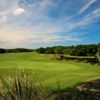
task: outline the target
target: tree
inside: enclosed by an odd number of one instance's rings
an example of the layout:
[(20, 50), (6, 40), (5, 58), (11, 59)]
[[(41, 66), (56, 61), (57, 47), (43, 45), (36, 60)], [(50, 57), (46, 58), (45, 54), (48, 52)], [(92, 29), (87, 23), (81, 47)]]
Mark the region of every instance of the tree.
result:
[(5, 53), (5, 49), (0, 48), (0, 53)]
[(45, 53), (45, 49), (44, 48), (40, 48), (36, 50), (39, 54), (40, 53), (44, 54)]

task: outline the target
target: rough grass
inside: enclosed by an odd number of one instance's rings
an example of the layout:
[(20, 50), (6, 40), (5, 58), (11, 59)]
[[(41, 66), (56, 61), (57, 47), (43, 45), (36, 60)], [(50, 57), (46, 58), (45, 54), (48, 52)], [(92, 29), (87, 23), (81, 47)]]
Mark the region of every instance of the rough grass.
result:
[(52, 90), (52, 92), (50, 88), (48, 89), (49, 91), (46, 91), (40, 83), (34, 83), (29, 79), (25, 76), (27, 75), (19, 74), (18, 76), (14, 77), (11, 81), (11, 82), (6, 80), (5, 77), (0, 77), (2, 88), (0, 88), (0, 100), (100, 100), (100, 79), (90, 81), (82, 83), (70, 88), (61, 89), (60, 84), (59, 86), (59, 82), (57, 86), (59, 87), (55, 90)]
[(18, 73), (20, 70), (28, 76), (26, 77), (33, 79), (34, 82), (36, 82), (38, 81), (46, 87), (48, 87), (53, 88), (51, 89), (57, 88), (57, 84), (58, 82), (62, 89), (63, 88), (75, 85), (76, 83), (81, 82), (88, 80), (92, 78), (100, 77), (100, 66), (96, 65), (92, 65), (87, 63), (76, 62), (72, 61), (60, 61), (52, 60), (52, 55), (45, 55), (39, 54), (32, 52), (34, 53), (18, 53), (0, 54), (0, 74), (5, 77), (8, 77), (10, 79), (15, 76), (15, 73)]
[(2, 84), (2, 88), (0, 88), (0, 100), (46, 100), (46, 96), (47, 97), (43, 88), (42, 89), (42, 85), (40, 88), (40, 84), (33, 84), (33, 82), (31, 80), (27, 79), (28, 78), (24, 75), (19, 75), (21, 76), (18, 76), (13, 79), (12, 78), (12, 82), (8, 81), (3, 77), (0, 77), (1, 82)]

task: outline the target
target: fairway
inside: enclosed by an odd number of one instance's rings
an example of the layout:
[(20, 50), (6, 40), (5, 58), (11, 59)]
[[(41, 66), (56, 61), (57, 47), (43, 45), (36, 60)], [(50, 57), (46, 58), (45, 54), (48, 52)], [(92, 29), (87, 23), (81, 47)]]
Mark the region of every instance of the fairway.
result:
[(46, 55), (38, 54), (34, 52), (30, 53), (18, 53), (0, 54), (0, 75), (7, 77), (14, 77), (17, 72), (18, 74), (21, 70), (23, 72), (34, 81), (37, 82), (39, 82), (43, 84), (48, 87), (55, 88), (59, 82), (59, 85), (62, 87), (66, 87), (74, 85), (77, 83), (89, 80), (93, 78), (95, 78), (100, 77), (100, 66), (96, 65), (92, 65), (88, 63), (84, 63), (71, 61), (61, 61), (53, 60), (51, 59), (52, 55)]

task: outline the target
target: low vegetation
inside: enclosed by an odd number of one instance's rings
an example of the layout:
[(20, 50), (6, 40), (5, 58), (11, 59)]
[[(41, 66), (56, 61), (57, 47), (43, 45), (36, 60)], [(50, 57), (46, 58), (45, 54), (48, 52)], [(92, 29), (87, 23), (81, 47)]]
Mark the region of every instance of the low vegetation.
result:
[(15, 78), (11, 80), (11, 82), (5, 80), (5, 78), (1, 77), (2, 87), (1, 91), (2, 90), (1, 92), (0, 90), (0, 100), (45, 100), (46, 98), (44, 91), (40, 85), (38, 84), (33, 84), (33, 82), (26, 78), (25, 74), (24, 76), (20, 76), (16, 77)]
[(19, 76), (14, 78), (11, 83), (8, 82), (2, 77), (1, 76), (2, 88), (0, 92), (0, 100), (100, 100), (100, 79), (90, 81), (82, 83), (79, 84), (74, 86), (74, 87), (62, 89), (61, 89), (59, 84), (58, 87), (56, 90), (48, 90), (52, 92), (49, 92), (44, 89), (46, 88), (41, 87), (43, 86), (37, 83), (34, 84), (32, 80), (31, 82), (25, 75), (23, 76)]
[(81, 62), (93, 64), (100, 64), (100, 55), (97, 54), (96, 56), (73, 56), (60, 54), (53, 54), (52, 58), (50, 58), (54, 60), (67, 61), (72, 61)]

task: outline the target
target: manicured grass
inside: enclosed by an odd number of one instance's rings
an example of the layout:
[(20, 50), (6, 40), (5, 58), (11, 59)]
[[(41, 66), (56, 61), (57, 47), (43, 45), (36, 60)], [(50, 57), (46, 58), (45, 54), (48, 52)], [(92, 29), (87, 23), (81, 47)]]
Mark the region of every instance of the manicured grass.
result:
[(58, 84), (63, 88), (74, 85), (79, 82), (81, 82), (94, 78), (100, 77), (100, 66), (96, 65), (92, 65), (87, 63), (82, 63), (71, 61), (63, 61), (51, 60), (52, 55), (43, 55), (39, 54), (32, 52), (34, 53), (24, 53), (0, 54), (0, 75), (7, 77), (12, 77), (16, 75), (17, 72), (18, 74), (20, 70), (21, 71), (25, 73), (29, 78), (33, 79), (34, 82), (38, 82), (37, 81), (43, 84), (47, 87), (53, 88), (57, 87), (57, 83)]

